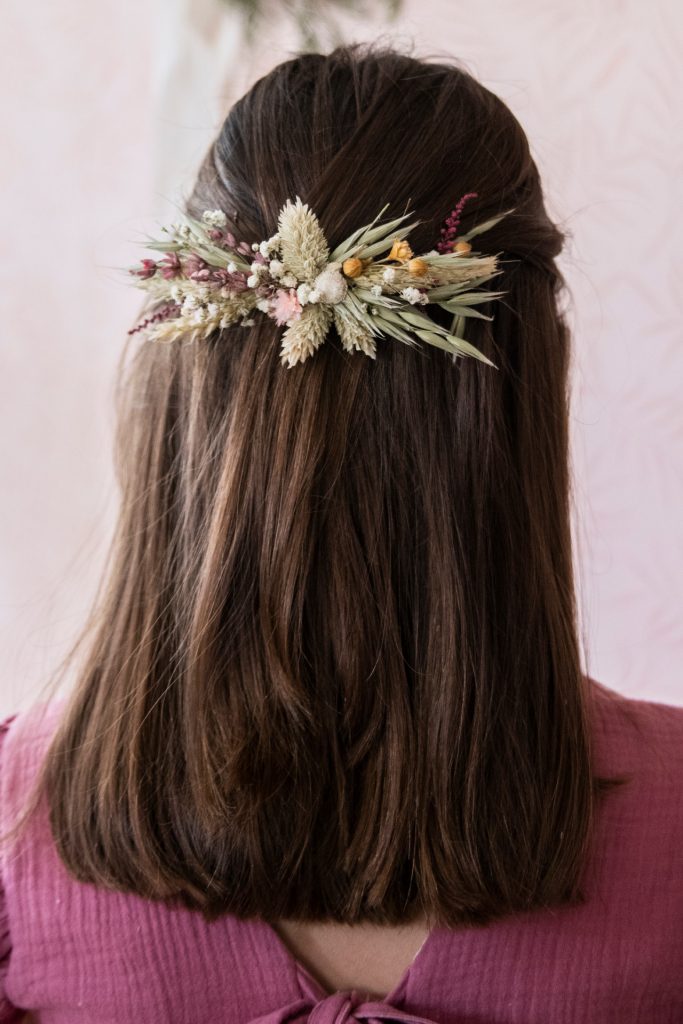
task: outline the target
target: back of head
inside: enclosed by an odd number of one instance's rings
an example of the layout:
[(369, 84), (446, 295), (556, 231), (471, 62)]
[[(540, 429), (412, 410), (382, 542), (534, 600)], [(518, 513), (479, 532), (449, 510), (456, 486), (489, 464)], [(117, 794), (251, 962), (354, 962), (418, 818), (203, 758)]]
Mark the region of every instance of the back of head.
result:
[(468, 338), (499, 367), (382, 339), (375, 359), (343, 350), (334, 332), (306, 363), (285, 370), (277, 354), (281, 329), (265, 316), (249, 328), (227, 328), (200, 344), (141, 344), (122, 378), (117, 459), (123, 502), (112, 561), (77, 687), (45, 763), (53, 830), (61, 856), (76, 877), (158, 898), (175, 896), (211, 917), (226, 911), (245, 916), (400, 921), (419, 911), (447, 924), (482, 923), (511, 911), (575, 899), (594, 808), (589, 733), (576, 630), (570, 535), (567, 437), (569, 336), (557, 302), (563, 282), (555, 263), (564, 238), (544, 209), (541, 184), (524, 132), (505, 104), (455, 64), (422, 61), (389, 49), (359, 45), (289, 59), (257, 82), (231, 109), (199, 172), (186, 211), (222, 210), (234, 235), (250, 242), (272, 235), (282, 203), (298, 194), (316, 213), (332, 247), (388, 205), (391, 217), (410, 209), (420, 221), (410, 238), (417, 251), (430, 250), (458, 196), (477, 191), (462, 213), (463, 230), (513, 207), (515, 212), (481, 235), (481, 250), (503, 255), (495, 317), (468, 321)]

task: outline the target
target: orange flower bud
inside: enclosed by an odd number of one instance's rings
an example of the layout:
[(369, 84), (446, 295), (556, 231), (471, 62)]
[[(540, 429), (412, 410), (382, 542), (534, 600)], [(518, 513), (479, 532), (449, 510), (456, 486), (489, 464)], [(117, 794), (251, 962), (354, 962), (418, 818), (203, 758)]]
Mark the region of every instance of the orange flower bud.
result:
[(428, 264), (423, 259), (415, 257), (409, 260), (408, 265), (408, 272), (417, 276), (423, 276), (428, 270)]
[(352, 278), (358, 277), (363, 271), (363, 262), (359, 259), (354, 257), (345, 260), (342, 265), (342, 270), (345, 276)]
[(389, 260), (394, 260), (399, 262), (403, 262), (410, 259), (413, 255), (412, 249), (407, 241), (396, 238), (393, 242), (392, 248), (389, 254), (386, 258)]

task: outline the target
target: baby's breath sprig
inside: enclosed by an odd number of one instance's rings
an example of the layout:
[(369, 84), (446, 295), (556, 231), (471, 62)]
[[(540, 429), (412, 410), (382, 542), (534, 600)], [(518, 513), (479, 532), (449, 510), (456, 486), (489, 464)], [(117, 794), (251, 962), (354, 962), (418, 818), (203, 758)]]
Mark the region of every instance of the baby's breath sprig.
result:
[[(279, 214), (277, 233), (262, 242), (236, 241), (221, 210), (205, 211), (200, 222), (190, 217), (163, 230), (168, 237), (162, 240), (148, 238), (147, 248), (164, 253), (162, 260), (143, 259), (140, 265), (127, 271), (162, 307), (128, 333), (142, 331), (150, 340), (165, 341), (188, 337), (194, 340), (236, 324), (251, 325), (258, 310), (284, 328), (280, 353), (281, 361), (290, 368), (310, 357), (323, 342), (334, 324), (344, 350), (376, 357), (376, 339), (384, 335), (415, 347), (420, 340), (456, 355), (471, 356), (490, 365), (495, 365), (461, 335), (465, 317), (493, 318), (472, 307), (502, 296), (503, 292), (473, 290), (500, 273), (496, 255), (475, 255), (468, 239), (489, 229), (512, 210), (479, 225), (454, 242), (453, 237), (463, 199), (450, 217), (437, 248), (416, 256), (406, 238), (419, 221), (406, 224), (409, 213), (381, 223), (386, 204), (371, 223), (359, 228), (331, 251), (316, 214), (298, 197), (285, 203)], [(453, 327), (448, 331), (426, 314), (428, 305), (438, 305), (453, 314)]]

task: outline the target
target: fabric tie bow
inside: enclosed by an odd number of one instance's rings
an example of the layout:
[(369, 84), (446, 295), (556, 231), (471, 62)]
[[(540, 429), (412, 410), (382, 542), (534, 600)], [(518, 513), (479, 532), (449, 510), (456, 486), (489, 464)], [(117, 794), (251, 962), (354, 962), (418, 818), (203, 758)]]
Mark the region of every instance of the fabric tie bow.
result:
[(285, 1006), (254, 1019), (249, 1024), (395, 1024), (437, 1024), (434, 1021), (405, 1012), (380, 1001), (358, 1001), (355, 991), (334, 993), (317, 1002), (305, 998), (299, 999)]

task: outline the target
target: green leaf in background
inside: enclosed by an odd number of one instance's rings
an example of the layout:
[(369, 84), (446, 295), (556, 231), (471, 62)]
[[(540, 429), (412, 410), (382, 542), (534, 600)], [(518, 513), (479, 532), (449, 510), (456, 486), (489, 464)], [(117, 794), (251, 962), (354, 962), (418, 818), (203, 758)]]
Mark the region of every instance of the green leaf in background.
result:
[(317, 50), (328, 41), (333, 47), (345, 41), (333, 13), (345, 13), (366, 16), (375, 12), (378, 7), (383, 6), (388, 20), (396, 20), (402, 9), (404, 0), (384, 0), (380, 3), (372, 0), (276, 0), (217, 0), (226, 6), (240, 13), (244, 20), (245, 38), (248, 44), (254, 43), (260, 24), (272, 17), (273, 10), (278, 7), (292, 20), (298, 29), (301, 49), (305, 51)]

